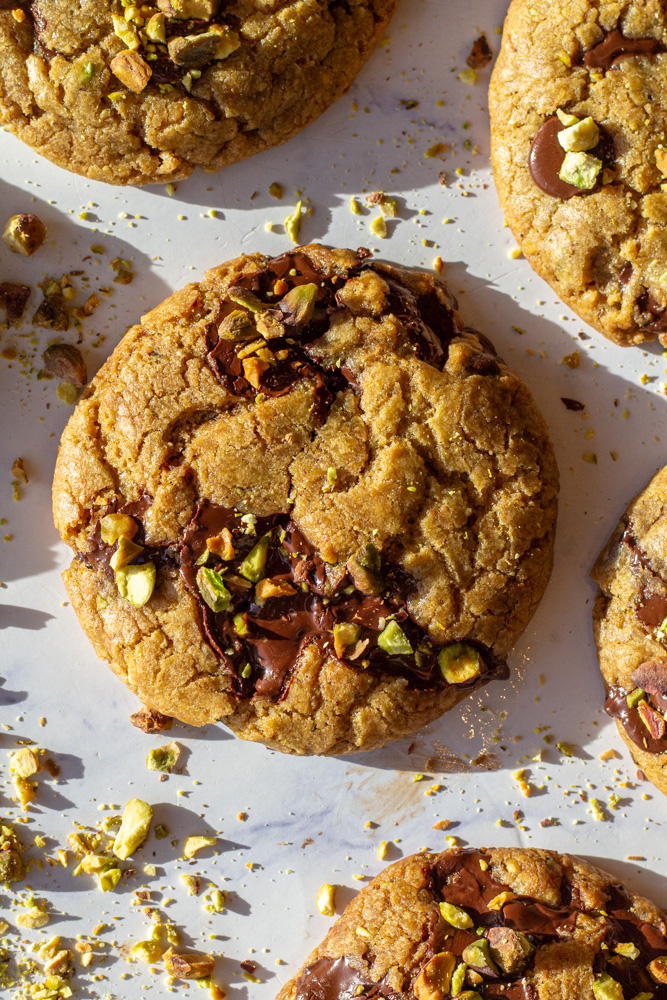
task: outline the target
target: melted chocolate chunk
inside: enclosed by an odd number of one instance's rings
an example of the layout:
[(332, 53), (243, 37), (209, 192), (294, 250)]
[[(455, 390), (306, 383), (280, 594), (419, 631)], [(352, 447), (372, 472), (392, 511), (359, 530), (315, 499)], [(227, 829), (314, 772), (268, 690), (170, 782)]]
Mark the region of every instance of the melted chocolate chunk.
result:
[(653, 295), (650, 290), (645, 290), (637, 300), (637, 307), (642, 317), (641, 324), (641, 328), (650, 332), (663, 332), (667, 331), (667, 308), (660, 305)]
[(665, 51), (665, 45), (657, 39), (651, 38), (627, 38), (620, 29), (616, 28), (607, 34), (603, 41), (587, 52), (583, 58), (583, 64), (588, 68), (598, 68), (606, 71), (618, 64), (621, 59), (637, 55), (653, 56)]
[(620, 271), (618, 276), (620, 284), (624, 289), (629, 282), (633, 272), (633, 268), (631, 263), (627, 262)]
[[(516, 896), (499, 909), (489, 910), (487, 903), (510, 887), (493, 879), (489, 859), (480, 851), (461, 849), (442, 855), (431, 869), (432, 890), (436, 898), (463, 908), (473, 919), (475, 926), (468, 930), (448, 929), (450, 935), (443, 941), (442, 948), (460, 958), (465, 947), (493, 928), (503, 927), (523, 933), (534, 948), (573, 934), (579, 914), (585, 911), (567, 879), (562, 878), (560, 906), (551, 907), (526, 896)], [(667, 954), (667, 928), (645, 923), (631, 911), (628, 894), (621, 885), (612, 885), (608, 892), (608, 902), (602, 913), (607, 921), (603, 940), (608, 947), (597, 952), (594, 965), (595, 973), (606, 972), (622, 985), (626, 998), (645, 991), (662, 1000), (667, 999), (667, 986), (654, 983), (646, 971), (646, 965), (655, 958)], [(518, 974), (501, 973), (490, 982), (487, 977), (473, 988), (484, 997), (511, 997), (515, 1000), (532, 1000), (536, 994), (529, 980), (533, 956)], [(641, 955), (635, 960), (630, 960), (614, 953), (615, 944), (634, 943)], [(480, 861), (487, 864), (486, 871), (480, 867)]]
[(119, 506), (116, 499), (102, 513), (90, 539), (91, 546), (86, 553), (80, 553), (79, 557), (92, 569), (100, 568), (108, 577), (113, 578), (114, 574), (109, 563), (117, 548), (117, 542), (109, 546), (102, 541), (100, 523), (103, 516), (112, 513), (127, 514), (136, 521), (138, 528), (133, 540), (135, 543), (144, 546), (143, 551), (135, 558), (131, 560), (132, 564), (142, 564), (150, 561), (158, 565), (175, 559), (175, 548), (166, 544), (146, 545), (143, 520), (147, 511), (153, 502), (152, 496), (144, 490), (137, 500)]
[(639, 621), (651, 630), (660, 626), (667, 616), (667, 583), (656, 571), (647, 555), (643, 551), (634, 537), (632, 527), (628, 526), (623, 533), (622, 542), (630, 548), (632, 554), (631, 559), (631, 566), (634, 572), (644, 569), (648, 571), (654, 579), (650, 582), (643, 584), (641, 592), (641, 597), (635, 606), (635, 614)]
[[(619, 685), (613, 685), (609, 690), (608, 696), (604, 704), (604, 711), (611, 717), (619, 721), (631, 741), (639, 748), (651, 754), (661, 754), (667, 752), (667, 736), (659, 740), (654, 739), (644, 724), (636, 707), (629, 707), (627, 701), (628, 691)], [(655, 700), (655, 696), (649, 696), (647, 700), (650, 706)]]
[[(263, 695), (274, 699), (285, 695), (292, 670), (304, 647), (315, 642), (322, 650), (334, 655), (333, 626), (347, 623), (358, 627), (358, 638), (347, 647), (341, 659), (348, 667), (406, 677), (415, 688), (437, 688), (445, 685), (437, 660), (438, 647), (434, 647), (426, 634), (408, 615), (405, 603), (413, 582), (399, 567), (382, 567), (385, 588), (381, 596), (364, 595), (354, 588), (345, 567), (328, 567), (286, 513), (253, 520), (254, 533), (246, 533), (247, 524), (234, 509), (203, 502), (185, 532), (180, 550), (181, 575), (198, 605), (202, 635), (230, 673), (237, 696)], [(231, 577), (232, 601), (227, 611), (214, 613), (202, 598), (196, 582), (199, 561), (207, 552), (207, 539), (219, 536), (224, 529), (231, 531), (235, 556), (225, 563), (210, 553), (205, 565)], [(239, 567), (259, 539), (270, 534), (263, 579), (286, 585), (293, 592), (259, 601), (252, 586), (239, 590)], [(472, 690), (496, 677), (507, 677), (507, 666), (494, 660), (489, 650), (472, 640), (465, 640), (481, 652), (482, 673), (461, 687)], [(413, 654), (388, 654), (378, 644), (378, 638), (390, 619), (397, 623), (413, 649)], [(240, 635), (234, 621), (243, 623)]]
[[(305, 379), (313, 380), (315, 420), (322, 423), (336, 394), (347, 386), (358, 388), (357, 376), (348, 366), (325, 368), (309, 346), (327, 332), (333, 313), (344, 308), (339, 302), (337, 292), (343, 282), (370, 269), (380, 274), (389, 287), (386, 308), (402, 322), (405, 334), (417, 357), (438, 368), (445, 363), (448, 343), (464, 331), (455, 314), (456, 301), (443, 290), (444, 302), (434, 290), (417, 296), (401, 283), (393, 269), (380, 263), (367, 263), (368, 251), (361, 249), (357, 251), (357, 263), (347, 269), (344, 278), (339, 275), (326, 275), (316, 269), (308, 257), (298, 252), (289, 252), (267, 261), (264, 271), (239, 276), (235, 287), (253, 293), (271, 319), (283, 321), (286, 333), (267, 341), (273, 357), (268, 367), (259, 375), (257, 388), (249, 381), (244, 370), (242, 354), (246, 341), (229, 340), (219, 336), (220, 326), (228, 315), (239, 308), (238, 303), (228, 297), (222, 304), (218, 315), (206, 328), (208, 359), (214, 374), (229, 391), (249, 401), (259, 395), (274, 397), (284, 395), (297, 383)], [(305, 284), (318, 286), (312, 317), (302, 326), (295, 330), (291, 311), (280, 309), (284, 300), (275, 298), (274, 289), (276, 281), (282, 281), (289, 290)], [(498, 374), (500, 370), (496, 362), (482, 354), (476, 363), (485, 370), (479, 374)], [(485, 343), (488, 355), (496, 355), (493, 346)]]
[[(562, 181), (558, 175), (565, 157), (565, 151), (558, 142), (557, 135), (565, 127), (555, 115), (545, 121), (536, 134), (531, 145), (528, 162), (530, 174), (535, 184), (545, 193), (557, 198), (567, 199), (573, 196), (589, 194), (598, 189), (599, 185), (589, 190), (580, 188)], [(598, 124), (600, 135), (599, 143), (587, 152), (601, 160), (604, 168), (613, 166), (615, 155), (613, 139), (605, 129)]]
[(353, 1000), (357, 997), (373, 998), (381, 996), (393, 1000), (399, 1000), (400, 995), (391, 990), (383, 983), (373, 983), (351, 966), (345, 957), (336, 959), (320, 958), (301, 973), (296, 985), (295, 1000)]

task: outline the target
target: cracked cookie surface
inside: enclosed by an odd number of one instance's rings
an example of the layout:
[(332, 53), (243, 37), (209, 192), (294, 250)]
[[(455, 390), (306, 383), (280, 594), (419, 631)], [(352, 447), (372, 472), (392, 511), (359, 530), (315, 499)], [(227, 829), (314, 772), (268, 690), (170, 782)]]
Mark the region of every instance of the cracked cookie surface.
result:
[(310, 955), (299, 974), (282, 988), (277, 1000), (341, 1000), (357, 996), (436, 1000), (458, 995), (467, 1000), (508, 997), (512, 1000), (551, 1000), (648, 996), (665, 1000), (667, 949), (665, 914), (651, 902), (630, 892), (618, 879), (576, 857), (539, 849), (504, 849), (455, 849), (439, 854), (416, 854), (386, 868), (348, 905), (323, 942)]
[(644, 490), (632, 501), (597, 560), (591, 575), (599, 587), (593, 614), (594, 631), (600, 666), (607, 694), (605, 709), (616, 722), (621, 736), (644, 773), (660, 790), (667, 794), (667, 741), (664, 716), (667, 711), (667, 519), (667, 467), (656, 474)]
[(140, 6), (113, 0), (0, 0), (0, 123), (57, 165), (92, 178), (118, 184), (139, 184), (174, 181), (188, 176), (196, 165), (211, 172), (290, 138), (323, 112), (350, 84), (379, 40), (393, 12), (396, 0), (359, 0), (351, 4), (330, 0), (159, 0)]
[(345, 251), (310, 245), (273, 258), (246, 255), (207, 272), (205, 279), (174, 294), (127, 333), (82, 397), (63, 434), (54, 479), (55, 524), (77, 555), (64, 577), (72, 604), (96, 650), (148, 707), (196, 725), (222, 720), (241, 736), (287, 752), (335, 754), (381, 746), (430, 722), (483, 683), (505, 674), (504, 659), (537, 607), (551, 570), (558, 476), (546, 427), (524, 383), (498, 358), (487, 339), (465, 328), (446, 287), (427, 274), (373, 261), (367, 251)]
[[(667, 150), (663, 150), (667, 120), (665, 95), (667, 87), (667, 10), (659, 0), (596, 3), (581, 0), (553, 3), (543, 0), (513, 0), (505, 22), (502, 46), (490, 85), (493, 170), (501, 206), (512, 230), (530, 264), (583, 319), (616, 343), (629, 346), (657, 337), (667, 344), (667, 285), (664, 280), (667, 245)], [(578, 189), (558, 181), (565, 152), (553, 134), (540, 152), (543, 171), (552, 175), (549, 194), (537, 184), (531, 167), (550, 123), (561, 129), (555, 117), (558, 112), (584, 120), (591, 117), (608, 143), (603, 155), (584, 142), (573, 146), (575, 159), (598, 162), (588, 180), (578, 177), (578, 183), (595, 183)]]

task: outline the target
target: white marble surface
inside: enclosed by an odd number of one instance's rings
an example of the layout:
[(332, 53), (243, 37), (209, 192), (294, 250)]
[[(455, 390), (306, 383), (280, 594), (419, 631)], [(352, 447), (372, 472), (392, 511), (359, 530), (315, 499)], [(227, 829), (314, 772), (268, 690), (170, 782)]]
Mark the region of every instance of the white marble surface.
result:
[[(314, 210), (303, 222), (302, 238), (344, 246), (368, 245), (390, 260), (428, 267), (439, 253), (465, 318), (491, 337), (502, 356), (526, 378), (550, 426), (561, 471), (562, 488), (555, 571), (541, 607), (511, 658), (512, 680), (491, 685), (414, 739), (365, 756), (335, 760), (290, 759), (234, 739), (222, 726), (198, 731), (176, 725), (171, 734), (184, 748), (183, 771), (162, 783), (144, 765), (146, 752), (166, 739), (143, 735), (126, 721), (138, 703), (93, 655), (69, 607), (59, 575), (70, 559), (50, 523), (50, 480), (59, 436), (71, 410), (56, 397), (56, 382), (36, 379), (47, 330), (0, 331), (0, 352), (15, 345), (18, 359), (0, 358), (0, 512), (9, 541), (0, 541), (0, 779), (0, 813), (9, 818), (19, 815), (8, 774), (8, 754), (22, 737), (47, 748), (63, 769), (59, 782), (40, 774), (39, 793), (21, 830), (26, 842), (43, 833), (51, 857), (76, 823), (95, 824), (104, 814), (99, 807), (141, 796), (178, 839), (189, 833), (219, 831), (218, 852), (207, 851), (189, 866), (169, 840), (150, 839), (135, 861), (158, 865), (157, 877), (124, 881), (115, 893), (100, 894), (92, 879), (55, 866), (34, 867), (15, 895), (0, 892), (0, 911), (12, 926), (28, 885), (49, 904), (52, 920), (45, 930), (23, 933), (28, 942), (57, 933), (70, 940), (107, 921), (98, 952), (108, 956), (74, 979), (77, 996), (133, 998), (165, 991), (163, 973), (125, 962), (123, 947), (147, 934), (148, 920), (132, 902), (132, 890), (146, 882), (154, 904), (181, 928), (184, 942), (220, 955), (214, 976), (234, 998), (272, 997), (331, 925), (315, 908), (316, 891), (325, 880), (337, 884), (339, 909), (382, 865), (375, 854), (381, 840), (393, 841), (387, 859), (444, 845), (444, 835), (431, 827), (445, 817), (460, 844), (549, 846), (597, 860), (666, 907), (667, 867), (662, 852), (667, 805), (652, 786), (635, 784), (635, 769), (600, 707), (603, 695), (592, 644), (590, 565), (627, 502), (664, 461), (663, 431), (665, 363), (658, 349), (622, 351), (587, 329), (510, 250), (515, 245), (499, 211), (488, 161), (487, 68), (473, 87), (457, 80), (475, 36), (483, 29), (496, 52), (505, 4), (497, 0), (403, 0), (382, 44), (345, 98), (294, 141), (214, 176), (195, 175), (169, 197), (163, 187), (119, 190), (70, 175), (35, 155), (8, 134), (0, 134), (0, 220), (18, 211), (35, 211), (48, 225), (48, 243), (28, 262), (0, 248), (0, 279), (32, 283), (79, 268), (90, 276), (90, 288), (111, 283), (110, 258), (119, 255), (133, 260), (134, 284), (118, 287), (83, 328), (83, 350), (93, 373), (134, 319), (177, 287), (242, 249), (280, 252), (288, 246), (282, 223), (302, 190)], [(349, 201), (377, 188), (397, 197), (401, 208), (384, 242), (373, 237), (368, 225), (376, 210), (351, 215)], [(230, 891), (226, 912), (209, 916), (177, 878), (185, 870)], [(23, 456), (30, 480), (19, 503), (12, 499), (10, 467)], [(590, 797), (607, 802), (611, 793), (622, 797), (601, 822), (591, 814)], [(535, 794), (525, 799), (511, 774), (524, 765)], [(257, 984), (242, 979), (239, 961), (257, 960)], [(565, 410), (562, 395), (585, 402), (584, 414)], [(582, 365), (572, 372), (560, 360), (576, 348)], [(273, 180), (286, 189), (281, 203), (267, 194)], [(437, 143), (451, 147), (435, 158), (423, 155)], [(620, 757), (604, 764), (597, 756), (611, 747)], [(573, 745), (569, 760), (556, 749), (556, 740)], [(106, 253), (91, 259), (92, 244), (102, 244)], [(592, 450), (598, 464), (581, 459)], [(470, 764), (483, 753), (487, 765)]]

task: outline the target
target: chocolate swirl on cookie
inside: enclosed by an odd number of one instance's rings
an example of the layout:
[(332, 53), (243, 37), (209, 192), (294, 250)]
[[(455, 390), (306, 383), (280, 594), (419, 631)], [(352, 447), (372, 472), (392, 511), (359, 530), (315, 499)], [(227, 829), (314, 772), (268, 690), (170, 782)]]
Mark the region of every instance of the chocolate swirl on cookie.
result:
[(603, 41), (585, 53), (582, 60), (585, 67), (592, 69), (594, 68), (606, 71), (617, 65), (622, 59), (637, 55), (644, 56), (653, 56), (666, 51), (665, 45), (656, 38), (630, 38), (625, 36), (618, 27), (607, 33)]

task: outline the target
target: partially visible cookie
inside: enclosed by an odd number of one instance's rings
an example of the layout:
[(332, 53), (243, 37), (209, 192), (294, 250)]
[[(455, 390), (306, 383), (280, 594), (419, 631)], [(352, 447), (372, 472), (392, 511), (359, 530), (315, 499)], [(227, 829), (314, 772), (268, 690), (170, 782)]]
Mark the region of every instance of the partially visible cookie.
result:
[(54, 520), (76, 555), (64, 578), (72, 603), (95, 648), (148, 707), (197, 725), (223, 720), (240, 735), (286, 752), (333, 754), (381, 746), (430, 722), (483, 683), (506, 675), (505, 658), (538, 604), (551, 570), (558, 475), (546, 427), (524, 383), (497, 356), (486, 338), (466, 329), (446, 288), (428, 274), (373, 261), (367, 251), (334, 250), (312, 244), (271, 259), (257, 254), (227, 262), (167, 300), (130, 330), (85, 392), (63, 434), (54, 479)]
[(140, 184), (172, 181), (187, 177), (197, 165), (211, 172), (289, 139), (324, 111), (349, 86), (379, 40), (393, 12), (396, 0), (356, 0), (351, 4), (325, 0), (155, 0), (143, 5), (115, 0), (0, 0), (0, 121), (25, 142), (59, 166), (92, 178), (118, 184)]
[(529, 263), (582, 318), (613, 341), (623, 345), (639, 344), (656, 336), (667, 345), (667, 49), (667, 9), (661, 0), (597, 3), (584, 0), (513, 0), (506, 19), (501, 50), (492, 77), (489, 97), (494, 175), (502, 209)]
[(600, 666), (607, 693), (605, 709), (616, 721), (620, 733), (637, 763), (652, 782), (667, 795), (667, 735), (664, 715), (667, 711), (667, 466), (655, 475), (647, 486), (630, 505), (595, 563), (591, 575), (600, 588), (594, 607), (594, 628)]
[(591, 1000), (631, 1000), (638, 997), (667, 998), (667, 915), (649, 901), (632, 893), (614, 877), (576, 857), (540, 849), (455, 849), (441, 854), (415, 854), (382, 871), (348, 906), (298, 974), (278, 993), (278, 1000), (351, 1000), (355, 997), (385, 997), (394, 1000), (442, 1000), (449, 996), (467, 1000)]

